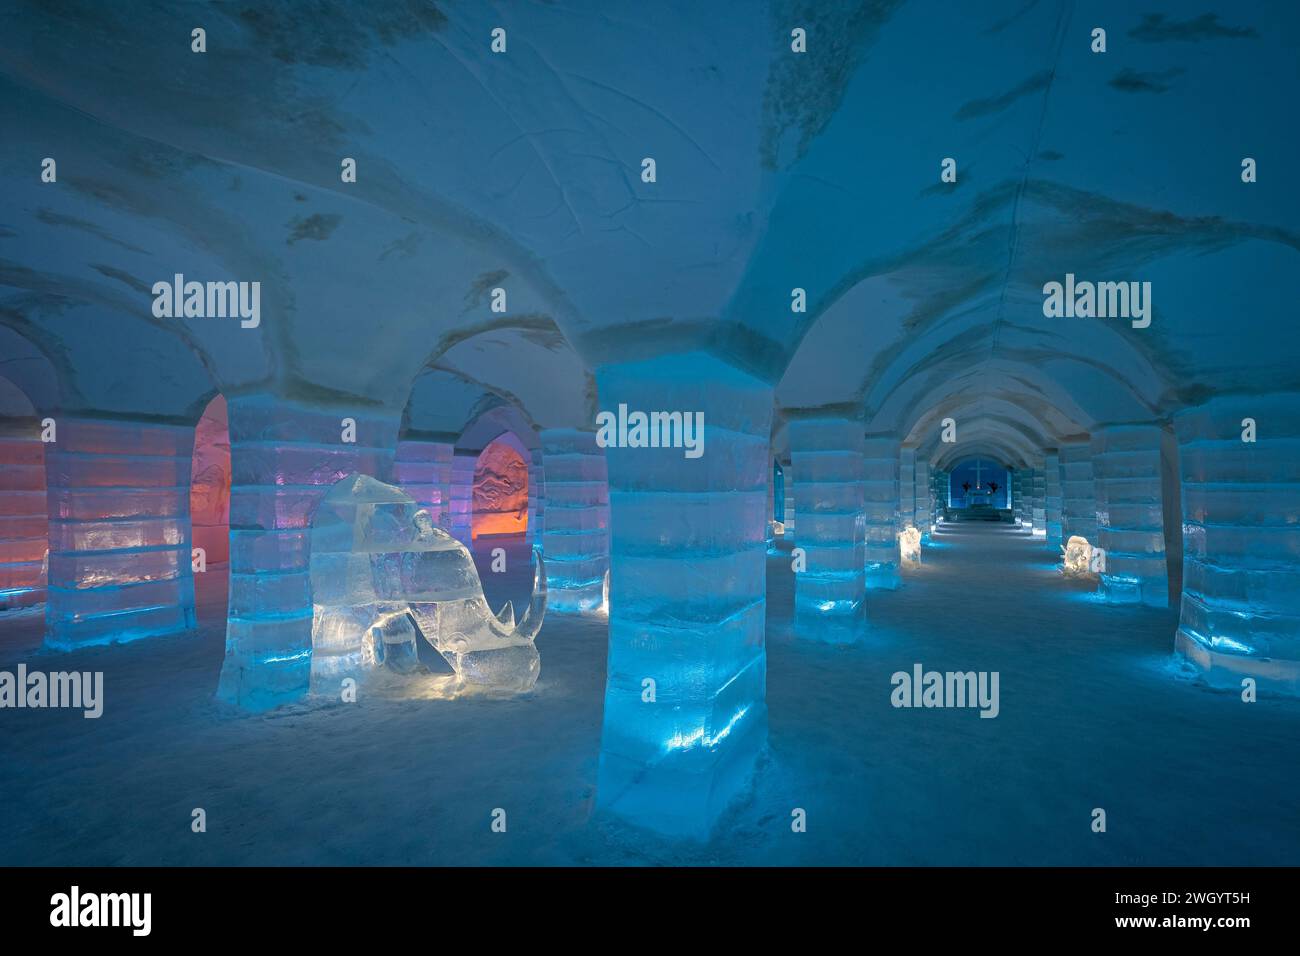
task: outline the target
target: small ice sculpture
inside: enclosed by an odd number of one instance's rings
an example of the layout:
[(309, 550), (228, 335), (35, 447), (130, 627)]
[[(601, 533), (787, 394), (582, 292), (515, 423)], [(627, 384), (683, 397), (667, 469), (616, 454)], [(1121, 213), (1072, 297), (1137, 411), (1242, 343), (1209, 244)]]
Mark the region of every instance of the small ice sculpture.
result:
[(901, 561), (904, 566), (916, 568), (921, 567), (921, 532), (913, 526), (909, 526), (898, 534)]
[(1066, 577), (1079, 577), (1089, 574), (1091, 569), (1093, 549), (1087, 540), (1080, 536), (1075, 535), (1070, 537), (1062, 549), (1063, 555), (1061, 570)]
[(535, 684), (541, 665), (534, 641), (544, 616), (547, 598), (544, 563), (538, 550), (533, 593), (523, 621), (515, 627), (513, 607), (508, 601), (497, 616), (490, 612), (469, 550), (447, 532), (434, 526), (430, 515), (405, 492), (363, 474), (341, 480), (322, 501), (313, 520), (310, 563), (313, 594), (313, 686), (334, 688), (341, 677), (380, 667), (406, 674), (419, 669), (415, 638), (422, 634), (453, 668), (460, 682), (526, 692)]

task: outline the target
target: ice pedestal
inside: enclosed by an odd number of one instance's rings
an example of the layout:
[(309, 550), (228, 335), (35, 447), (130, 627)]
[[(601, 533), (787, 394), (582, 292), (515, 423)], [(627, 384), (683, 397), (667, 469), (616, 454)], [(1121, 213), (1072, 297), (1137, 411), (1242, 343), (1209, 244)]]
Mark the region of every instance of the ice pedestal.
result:
[(1096, 506), (1093, 469), (1089, 442), (1062, 443), (1058, 451), (1060, 478), (1062, 497), (1062, 535), (1067, 541), (1071, 537), (1078, 536), (1088, 541), (1090, 545), (1097, 545), (1096, 518)]
[(1057, 551), (1062, 547), (1062, 497), (1058, 454), (1052, 453), (1044, 456), (1044, 495), (1045, 527), (1048, 546)]
[(398, 443), (394, 467), (395, 482), (429, 513), (434, 525), (441, 528), (449, 528), (451, 474), (454, 446), (450, 443), (417, 439), (404, 439)]
[(1168, 583), (1162, 508), (1161, 452), (1162, 430), (1156, 425), (1117, 425), (1101, 429), (1093, 433), (1091, 445), (1098, 529), (1094, 546), (1104, 549), (1106, 571), (1100, 575), (1099, 592), (1108, 603), (1125, 604), (1140, 603), (1155, 607), (1168, 607)]
[[(356, 473), (391, 479), (401, 412), (383, 410), (363, 412), (355, 408), (322, 408), (267, 395), (229, 398), (232, 476), (230, 590), (225, 657), (218, 690), (219, 699), (249, 709), (267, 709), (297, 698), (308, 692), (311, 672), (313, 609), (310, 582), (310, 520), (322, 497), (342, 478)], [(355, 421), (355, 442), (343, 442), (341, 421), (346, 417)]]
[(180, 632), (195, 626), (194, 589), (191, 559), (190, 480), (194, 427), (141, 422), (58, 418), (57, 440), (45, 446), (49, 548), (46, 648), (62, 650)]
[(1046, 483), (1043, 463), (1040, 458), (1030, 473), (1030, 487), (1032, 531), (1035, 536), (1046, 536), (1047, 532), (1046, 521)]
[(48, 524), (46, 499), (45, 446), (40, 439), (40, 423), (34, 418), (0, 418), (0, 612), (37, 606), (46, 600), (46, 554), (48, 546)]
[[(1181, 462), (1184, 557), (1183, 580), (1177, 647), (1201, 666), (1212, 683), (1240, 688), (1242, 677), (1254, 677), (1260, 686), (1300, 695), (1300, 394), (1276, 394), (1245, 398), (1218, 398), (1174, 417)], [(1242, 441), (1244, 419), (1255, 421), (1255, 442)]]
[[(611, 517), (609, 657), (597, 801), (635, 824), (673, 835), (704, 837), (729, 801), (748, 785), (756, 754), (766, 740), (765, 574), (764, 521), (773, 392), (769, 386), (704, 355), (680, 355), (641, 363), (603, 367), (596, 373), (603, 408), (704, 414), (704, 443), (701, 457), (687, 458), (682, 447), (608, 447), (607, 452)], [(548, 494), (554, 486), (548, 457)], [(855, 569), (861, 576), (861, 551)]]
[(934, 521), (932, 481), (932, 473), (929, 463), (918, 458), (915, 463), (914, 475), (915, 503), (915, 521), (917, 529), (922, 532), (922, 540), (928, 542)]
[(806, 557), (806, 567), (795, 575), (795, 625), (802, 637), (835, 643), (854, 643), (864, 637), (865, 542), (863, 430), (861, 422), (830, 418), (791, 421), (789, 431), (793, 462), (800, 477), (795, 496), (800, 518), (799, 545)]
[(897, 589), (901, 582), (899, 570), (900, 558), (898, 535), (898, 519), (899, 497), (898, 464), (899, 442), (892, 438), (872, 437), (864, 442), (864, 501), (865, 529), (864, 564), (866, 589)]
[(595, 433), (571, 429), (545, 429), (540, 434), (546, 485), (546, 520), (542, 539), (547, 569), (550, 609), (559, 611), (580, 612), (598, 610), (603, 606), (605, 580), (609, 565), (609, 508), (606, 451), (597, 445)]

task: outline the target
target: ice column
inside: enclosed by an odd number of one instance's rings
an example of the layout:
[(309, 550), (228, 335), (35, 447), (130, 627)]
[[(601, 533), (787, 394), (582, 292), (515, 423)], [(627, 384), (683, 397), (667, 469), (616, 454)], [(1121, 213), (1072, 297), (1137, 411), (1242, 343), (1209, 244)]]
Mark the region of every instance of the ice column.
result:
[(467, 546), (471, 546), (474, 472), (481, 449), (474, 451), (455, 449), (451, 465), (451, 487), (447, 530), (458, 540)]
[(626, 406), (630, 413), (679, 413), (694, 426), (702, 415), (703, 439), (699, 454), (678, 442), (659, 440), (656, 448), (637, 443), (634, 430), (607, 449), (612, 529), (608, 671), (597, 803), (642, 826), (676, 836), (704, 837), (729, 801), (748, 786), (755, 758), (766, 739), (764, 618), (766, 562), (763, 531), (773, 393), (768, 385), (705, 355), (679, 356), (601, 368), (596, 375), (604, 409)]
[(35, 417), (12, 418), (2, 417), (0, 421), (0, 612), (38, 605), (46, 600), (45, 558), (48, 544), (45, 462), (45, 445), (40, 439), (40, 424)]
[(868, 589), (894, 590), (900, 586), (898, 528), (899, 492), (898, 468), (899, 444), (896, 438), (870, 437), (864, 443), (865, 560), (865, 584)]
[(530, 451), (528, 475), (529, 516), (525, 539), (530, 546), (541, 544), (545, 520), (545, 486), (542, 451), (540, 447)]
[(1097, 545), (1094, 481), (1090, 446), (1088, 442), (1071, 442), (1062, 444), (1059, 449), (1059, 466), (1062, 495), (1062, 539), (1067, 542), (1071, 536), (1082, 536), (1092, 545)]
[(1044, 460), (1044, 498), (1046, 534), (1048, 547), (1059, 549), (1062, 543), (1062, 497), (1059, 466), (1059, 457), (1057, 453), (1048, 453)]
[(929, 463), (918, 458), (915, 463), (914, 476), (915, 504), (915, 525), (922, 533), (922, 540), (929, 542), (933, 518), (933, 500), (931, 472)]
[(451, 471), (454, 446), (450, 443), (412, 439), (398, 442), (394, 471), (396, 484), (429, 512), (435, 526), (448, 531), (447, 516), (451, 502), (443, 496), (451, 483)]
[(358, 472), (387, 482), (392, 478), (401, 413), (380, 410), (364, 413), (354, 408), (333, 409), (298, 403), (275, 396), (257, 395), (229, 399), (232, 477), (230, 520), (231, 546), (231, 575), (225, 658), (218, 691), (219, 698), (247, 709), (265, 709), (294, 699), (309, 691), (313, 611), (309, 572), (311, 519), (318, 503), (338, 480)]
[(1043, 460), (1039, 459), (1030, 478), (1032, 484), (1031, 501), (1034, 508), (1034, 535), (1048, 535), (1048, 505), (1047, 500), (1048, 484), (1047, 477), (1043, 471)]
[(774, 523), (776, 514), (775, 497), (777, 490), (775, 476), (775, 468), (770, 458), (767, 470), (766, 521), (764, 528), (765, 546), (767, 554), (776, 554)]
[(540, 432), (546, 481), (546, 522), (543, 531), (543, 546), (546, 562), (550, 610), (583, 612), (599, 609), (603, 603), (605, 577), (609, 566), (609, 508), (606, 451), (597, 445), (595, 433), (573, 429), (547, 429)]
[(62, 650), (180, 632), (195, 626), (194, 585), (191, 562), (190, 477), (195, 427), (146, 422), (58, 418), (56, 440), (45, 445), (49, 547), (48, 586), (45, 646)]
[(1174, 423), (1180, 446), (1184, 548), (1183, 583), (1177, 649), (1203, 667), (1212, 683), (1241, 689), (1243, 677), (1254, 677), (1260, 687), (1300, 695), (1300, 394), (1276, 394), (1245, 398), (1223, 397), (1176, 415)]
[(795, 489), (793, 463), (783, 464), (783, 473), (785, 504), (784, 532), (783, 539), (787, 544), (795, 545)]
[(1091, 444), (1099, 541), (1093, 543), (1105, 550), (1106, 571), (1101, 574), (1099, 590), (1107, 602), (1121, 604), (1141, 603), (1156, 607), (1168, 607), (1168, 582), (1163, 525), (1161, 471), (1161, 429), (1154, 425), (1115, 425), (1094, 432)]
[(863, 638), (865, 542), (863, 428), (860, 422), (837, 418), (796, 420), (789, 425), (792, 459), (801, 479), (795, 493), (800, 520), (799, 546), (806, 556), (806, 568), (796, 572), (795, 620), (802, 637), (838, 643), (854, 642)]
[(901, 447), (899, 454), (899, 531), (911, 527), (917, 527), (915, 518), (916, 502), (915, 477), (916, 459), (916, 449), (909, 447)]

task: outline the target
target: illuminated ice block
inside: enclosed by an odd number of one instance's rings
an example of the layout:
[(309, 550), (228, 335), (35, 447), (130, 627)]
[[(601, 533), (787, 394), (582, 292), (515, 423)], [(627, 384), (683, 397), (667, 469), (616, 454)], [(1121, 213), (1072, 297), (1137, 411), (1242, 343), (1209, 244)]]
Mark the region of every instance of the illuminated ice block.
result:
[(38, 606), (46, 600), (46, 555), (48, 547), (48, 524), (46, 500), (45, 446), (40, 439), (40, 424), (36, 417), (0, 417), (0, 613)]
[[(711, 357), (695, 354), (600, 368), (596, 374), (603, 408), (703, 414), (703, 445), (700, 457), (687, 457), (684, 447), (611, 447), (606, 450), (612, 527), (608, 667), (597, 796), (598, 805), (638, 825), (672, 835), (704, 837), (727, 803), (748, 787), (756, 757), (766, 738), (765, 557), (764, 535), (772, 406), (771, 387)], [(800, 458), (799, 474), (814, 478)], [(860, 550), (855, 573), (862, 576)]]
[(792, 421), (788, 427), (794, 466), (800, 477), (795, 496), (800, 519), (799, 546), (806, 557), (806, 567), (795, 575), (795, 619), (797, 631), (805, 638), (836, 643), (856, 642), (864, 637), (865, 541), (863, 430), (861, 423), (847, 419), (829, 418)]
[(1183, 579), (1177, 647), (1205, 670), (1212, 683), (1240, 689), (1243, 677), (1253, 677), (1261, 687), (1300, 695), (1300, 394), (1277, 394), (1238, 398), (1219, 398), (1174, 416), (1182, 474)]
[(546, 522), (543, 532), (543, 551), (546, 556), (550, 607), (557, 611), (582, 612), (598, 610), (603, 606), (605, 581), (609, 566), (609, 526), (610, 514), (606, 454), (597, 444), (595, 433), (573, 429), (545, 429), (540, 434), (546, 485)]
[(195, 625), (194, 588), (191, 559), (190, 486), (194, 427), (135, 421), (92, 420), (64, 417), (57, 420), (57, 440), (45, 446), (49, 551), (45, 647), (58, 651), (186, 631)]
[[(218, 690), (219, 699), (247, 709), (267, 709), (305, 695), (310, 687), (313, 622), (313, 607), (310, 579), (310, 522), (317, 505), (341, 478), (360, 473), (386, 480), (392, 476), (401, 412), (318, 407), (270, 395), (250, 395), (228, 398), (232, 477), (230, 523), (231, 549), (230, 588), (225, 657)], [(348, 417), (355, 422), (355, 442), (342, 441), (341, 421)]]
[(1091, 445), (1097, 513), (1097, 540), (1093, 546), (1104, 549), (1106, 569), (1100, 576), (1099, 592), (1108, 603), (1125, 604), (1139, 603), (1157, 607), (1168, 607), (1168, 583), (1164, 532), (1161, 466), (1162, 429), (1154, 425), (1117, 425), (1094, 431)]
[(1047, 545), (1054, 549), (1062, 547), (1062, 499), (1058, 453), (1048, 453), (1044, 459), (1044, 502)]
[(1096, 504), (1090, 443), (1081, 441), (1062, 444), (1058, 450), (1060, 478), (1062, 493), (1062, 537), (1078, 536), (1093, 544), (1097, 542), (1096, 519)]
[(864, 441), (864, 477), (863, 488), (865, 523), (864, 564), (866, 589), (894, 590), (900, 586), (898, 528), (898, 463), (899, 443), (895, 438), (871, 437)]

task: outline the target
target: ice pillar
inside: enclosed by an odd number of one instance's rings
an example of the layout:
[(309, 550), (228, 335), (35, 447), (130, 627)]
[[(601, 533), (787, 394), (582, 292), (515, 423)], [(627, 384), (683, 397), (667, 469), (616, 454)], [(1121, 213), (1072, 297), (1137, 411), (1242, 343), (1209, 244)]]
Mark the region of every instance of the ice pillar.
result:
[(923, 541), (929, 541), (933, 520), (933, 501), (931, 469), (928, 462), (918, 459), (915, 461), (914, 477), (915, 509), (915, 525), (922, 534)]
[(795, 493), (800, 519), (799, 545), (806, 558), (806, 568), (796, 571), (795, 622), (803, 637), (838, 643), (858, 642), (863, 635), (865, 577), (864, 446), (862, 423), (850, 420), (834, 418), (797, 420), (789, 425), (792, 459), (801, 479)]
[(232, 478), (230, 521), (231, 571), (225, 659), (218, 689), (219, 699), (256, 711), (290, 701), (306, 693), (310, 685), (313, 610), (309, 571), (311, 522), (316, 506), (338, 480), (358, 472), (388, 482), (392, 477), (401, 412), (332, 409), (300, 404), (276, 396), (256, 395), (229, 399)]
[(526, 543), (532, 546), (541, 544), (545, 520), (545, 486), (542, 451), (540, 447), (530, 450), (528, 473), (529, 516), (525, 538)]
[(609, 568), (609, 507), (606, 451), (597, 445), (596, 434), (575, 429), (547, 429), (540, 432), (546, 481), (546, 522), (543, 531), (543, 545), (546, 561), (550, 610), (582, 612), (599, 609), (603, 605), (605, 576)]
[(899, 492), (898, 468), (899, 441), (890, 438), (872, 437), (864, 442), (865, 585), (867, 589), (893, 590), (900, 586), (898, 528)]
[(1048, 547), (1059, 549), (1062, 543), (1062, 497), (1058, 453), (1048, 453), (1044, 460), (1044, 501), (1046, 534)]
[(1107, 602), (1119, 604), (1141, 603), (1156, 607), (1168, 607), (1168, 580), (1164, 534), (1161, 465), (1162, 430), (1156, 425), (1115, 425), (1094, 432), (1091, 444), (1098, 529), (1096, 546), (1104, 548), (1106, 571), (1100, 575), (1099, 591)]
[(1045, 477), (1042, 459), (1038, 459), (1028, 476), (1032, 531), (1034, 535), (1046, 536)]
[(1300, 394), (1276, 394), (1245, 398), (1223, 397), (1175, 416), (1174, 424), (1180, 446), (1184, 551), (1183, 580), (1177, 648), (1204, 669), (1211, 683), (1241, 689), (1243, 678), (1253, 677), (1261, 687), (1300, 695)]
[(784, 530), (783, 539), (787, 544), (795, 545), (795, 479), (792, 462), (783, 465), (784, 501)]
[(62, 650), (180, 632), (195, 626), (194, 587), (191, 559), (190, 480), (194, 427), (146, 422), (59, 418), (55, 441), (46, 444), (47, 505), (49, 540), (48, 591), (45, 644), (49, 649)]
[(10, 418), (4, 416), (0, 421), (0, 612), (39, 605), (46, 600), (46, 579), (45, 560), (48, 543), (45, 461), (45, 445), (40, 439), (40, 424), (35, 417)]
[(772, 392), (769, 386), (708, 356), (680, 356), (599, 369), (599, 393), (606, 409), (627, 408), (630, 413), (678, 415), (704, 431), (696, 448), (664, 439), (672, 428), (649, 425), (660, 441), (638, 444), (633, 430), (607, 447), (612, 536), (608, 670), (597, 802), (637, 824), (675, 836), (704, 837), (729, 801), (748, 786), (755, 757), (766, 740), (765, 557), (763, 524), (768, 483)]
[(1013, 515), (1016, 525), (1023, 527), (1026, 520), (1025, 495), (1026, 497), (1025, 484), (1026, 470), (1022, 467), (1014, 470), (1011, 475), (1012, 505)]
[(915, 520), (916, 497), (915, 484), (916, 450), (910, 447), (901, 447), (899, 453), (899, 531), (911, 527), (917, 527)]
[(414, 439), (404, 439), (398, 443), (394, 468), (395, 483), (429, 512), (435, 526), (448, 531), (449, 495), (454, 447), (451, 443)]
[(1096, 522), (1096, 512), (1093, 471), (1089, 442), (1070, 442), (1061, 445), (1058, 452), (1062, 500), (1062, 539), (1067, 542), (1071, 536), (1081, 536), (1093, 545), (1097, 545)]
[(472, 451), (457, 448), (454, 452), (451, 464), (451, 480), (447, 530), (458, 540), (467, 545), (471, 545), (473, 505), (473, 494), (474, 474), (481, 449)]

